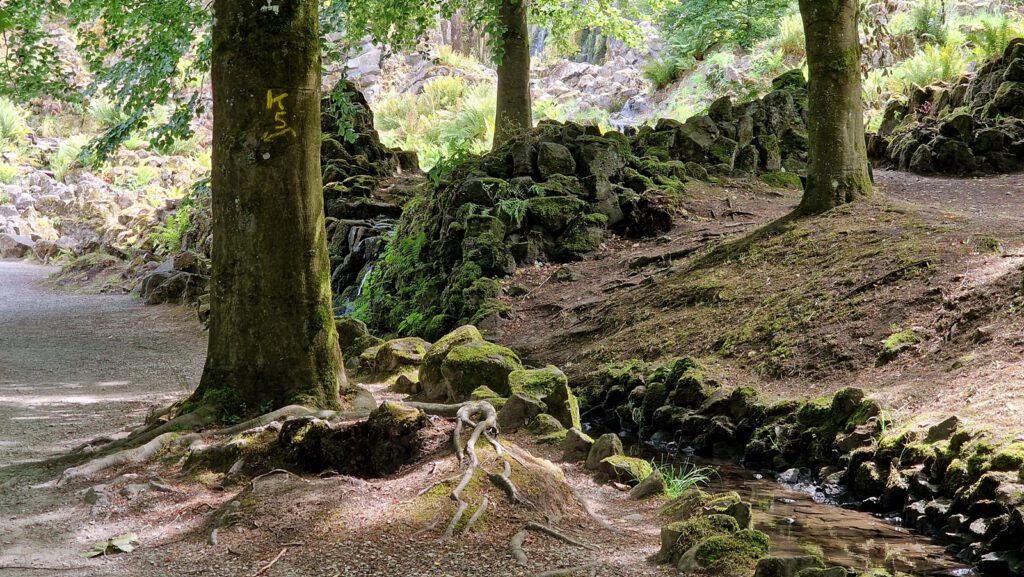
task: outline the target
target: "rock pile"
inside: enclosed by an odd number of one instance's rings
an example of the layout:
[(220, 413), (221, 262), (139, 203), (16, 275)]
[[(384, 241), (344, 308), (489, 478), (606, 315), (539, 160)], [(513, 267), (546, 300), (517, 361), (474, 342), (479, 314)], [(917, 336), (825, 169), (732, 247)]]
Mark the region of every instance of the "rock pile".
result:
[(858, 389), (842, 389), (833, 396), (802, 402), (761, 403), (752, 389), (739, 388), (727, 391), (706, 376), (706, 371), (692, 359), (681, 359), (653, 368), (637, 363), (606, 371), (595, 388), (585, 394), (591, 408), (586, 414), (605, 416), (599, 424), (613, 428), (638, 431), (642, 439), (673, 448), (692, 447), (697, 453), (722, 457), (742, 456), (744, 466), (786, 473), (782, 476), (819, 483), (822, 497), (853, 507), (901, 517), (906, 525), (946, 541), (949, 551), (966, 563), (975, 563), (985, 573), (1004, 575), (1024, 572), (1024, 438), (998, 448), (985, 433), (965, 429), (955, 417), (893, 431), (877, 404)]
[(728, 96), (714, 101), (706, 114), (692, 117), (683, 124), (667, 119), (659, 120), (654, 127), (643, 126), (632, 143), (637, 155), (653, 157), (661, 160), (687, 163), (687, 167), (699, 165), (713, 175), (723, 176), (785, 171), (794, 174), (802, 173), (806, 168), (808, 147), (807, 130), (806, 82), (801, 70), (793, 70), (773, 80), (773, 90), (760, 99), (735, 104)]
[[(165, 197), (162, 205), (153, 206), (153, 188), (120, 186), (113, 184), (86, 170), (73, 169), (60, 182), (50, 173), (25, 166), (14, 178), (13, 183), (0, 186), (0, 258), (22, 258), (30, 254), (44, 261), (61, 254), (78, 255), (98, 250), (123, 258), (138, 251), (153, 251), (153, 239), (146, 234), (177, 206), (177, 201)], [(191, 174), (181, 157), (140, 157), (138, 152), (131, 152), (132, 157), (118, 159), (133, 164), (142, 161), (155, 172), (160, 183), (160, 192), (186, 186)], [(110, 172), (115, 175), (130, 169), (117, 167)]]
[(1017, 39), (1010, 42), (1003, 55), (984, 64), (975, 75), (963, 77), (950, 85), (935, 85), (924, 88), (915, 87), (906, 95), (894, 99), (887, 105), (878, 133), (868, 137), (869, 154), (876, 162), (901, 170), (922, 174), (940, 174), (963, 175), (1014, 172), (1024, 168), (1024, 39)]

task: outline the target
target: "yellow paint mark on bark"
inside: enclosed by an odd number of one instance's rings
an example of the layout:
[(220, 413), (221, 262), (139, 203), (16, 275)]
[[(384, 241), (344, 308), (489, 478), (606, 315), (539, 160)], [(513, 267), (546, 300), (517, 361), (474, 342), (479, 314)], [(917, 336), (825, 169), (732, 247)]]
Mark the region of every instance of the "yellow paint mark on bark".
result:
[(268, 89), (266, 95), (266, 109), (270, 111), (277, 109), (274, 113), (274, 119), (275, 125), (273, 131), (265, 131), (262, 136), (263, 142), (270, 142), (282, 136), (289, 134), (293, 137), (297, 137), (297, 133), (295, 129), (290, 126), (287, 120), (287, 110), (285, 105), (285, 101), (289, 95), (286, 91), (275, 95), (273, 89)]

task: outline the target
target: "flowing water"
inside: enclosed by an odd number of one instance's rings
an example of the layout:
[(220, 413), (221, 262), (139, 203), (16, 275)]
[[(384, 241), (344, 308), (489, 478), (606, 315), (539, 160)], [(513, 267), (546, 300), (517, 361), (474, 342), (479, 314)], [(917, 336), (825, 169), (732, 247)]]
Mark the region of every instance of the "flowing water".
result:
[(952, 576), (965, 577), (974, 574), (973, 570), (946, 553), (943, 546), (926, 537), (912, 532), (880, 517), (822, 502), (813, 495), (814, 489), (786, 485), (731, 463), (715, 462), (700, 462), (718, 467), (719, 475), (708, 488), (715, 491), (736, 491), (755, 506), (754, 527), (772, 536), (773, 554), (786, 556), (820, 552), (829, 563), (857, 569), (884, 567), (891, 573), (899, 571), (922, 577)]
[(669, 465), (682, 463), (718, 469), (706, 489), (714, 492), (735, 491), (753, 506), (755, 528), (768, 534), (772, 540), (772, 554), (780, 556), (822, 555), (829, 565), (838, 565), (857, 570), (882, 567), (894, 575), (897, 571), (917, 577), (972, 577), (975, 571), (945, 552), (944, 546), (927, 537), (899, 526), (896, 520), (888, 520), (869, 513), (839, 507), (811, 484), (787, 485), (756, 471), (745, 469), (731, 461), (705, 459), (647, 445), (631, 444), (627, 453)]

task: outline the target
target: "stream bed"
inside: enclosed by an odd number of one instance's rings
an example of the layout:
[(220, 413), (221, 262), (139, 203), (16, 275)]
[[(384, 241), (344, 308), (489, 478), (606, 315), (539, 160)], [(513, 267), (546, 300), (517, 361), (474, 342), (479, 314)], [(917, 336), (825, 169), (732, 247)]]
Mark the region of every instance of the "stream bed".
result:
[(891, 573), (898, 571), (921, 577), (966, 577), (976, 574), (973, 570), (946, 553), (943, 546), (928, 538), (872, 514), (848, 509), (815, 500), (812, 487), (805, 491), (799, 486), (789, 486), (730, 462), (691, 459), (695, 464), (715, 466), (718, 470), (718, 477), (710, 482), (708, 488), (713, 491), (736, 491), (753, 505), (755, 528), (771, 535), (773, 554), (783, 556), (822, 554), (828, 563), (861, 570), (881, 566)]

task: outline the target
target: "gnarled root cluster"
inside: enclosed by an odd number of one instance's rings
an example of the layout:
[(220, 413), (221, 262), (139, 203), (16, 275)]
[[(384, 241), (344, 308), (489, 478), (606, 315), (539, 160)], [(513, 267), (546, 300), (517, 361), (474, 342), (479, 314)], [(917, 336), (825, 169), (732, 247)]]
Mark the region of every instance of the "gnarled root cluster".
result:
[[(290, 405), (232, 426), (200, 434), (199, 430), (214, 423), (216, 414), (212, 407), (201, 407), (189, 413), (167, 420), (153, 420), (142, 427), (121, 438), (101, 437), (82, 445), (61, 460), (81, 460), (88, 455), (89, 459), (82, 464), (65, 469), (57, 481), (57, 485), (61, 486), (72, 480), (93, 475), (118, 465), (141, 462), (151, 459), (164, 449), (174, 446), (184, 446), (200, 449), (203, 445), (203, 439), (211, 437), (222, 439), (291, 417), (312, 417), (334, 422), (365, 417), (369, 412), (343, 412), (318, 410), (299, 405)], [(194, 431), (185, 434), (180, 431)]]

